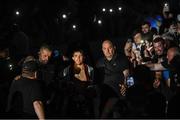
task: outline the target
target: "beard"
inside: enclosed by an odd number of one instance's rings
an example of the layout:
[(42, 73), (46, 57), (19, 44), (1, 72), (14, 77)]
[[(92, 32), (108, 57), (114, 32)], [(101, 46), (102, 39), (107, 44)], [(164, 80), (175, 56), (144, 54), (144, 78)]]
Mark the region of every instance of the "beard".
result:
[(46, 60), (40, 60), (40, 63), (43, 64), (47, 64), (49, 62)]

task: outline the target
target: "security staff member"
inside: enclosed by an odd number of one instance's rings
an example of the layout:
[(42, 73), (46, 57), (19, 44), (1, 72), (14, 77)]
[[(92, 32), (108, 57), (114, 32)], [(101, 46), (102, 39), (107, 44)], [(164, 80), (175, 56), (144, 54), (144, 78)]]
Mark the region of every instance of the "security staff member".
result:
[[(127, 77), (129, 73), (128, 66), (128, 61), (126, 58), (126, 57), (121, 56), (121, 57), (115, 52), (115, 48), (116, 49), (111, 40), (105, 40), (102, 44), (102, 52), (103, 50), (104, 57), (100, 59), (97, 63), (96, 67), (97, 67), (98, 76), (97, 80), (99, 83), (101, 91), (100, 93), (101, 95), (100, 100), (101, 98), (100, 112), (102, 118), (107, 117), (107, 114), (104, 112), (102, 111), (108, 111), (108, 109), (110, 110), (117, 101), (119, 98), (123, 98), (122, 96), (126, 95), (125, 94), (126, 89), (125, 84), (125, 80)], [(109, 106), (108, 105), (109, 102), (112, 103), (112, 106)], [(114, 98), (116, 99), (111, 99)]]

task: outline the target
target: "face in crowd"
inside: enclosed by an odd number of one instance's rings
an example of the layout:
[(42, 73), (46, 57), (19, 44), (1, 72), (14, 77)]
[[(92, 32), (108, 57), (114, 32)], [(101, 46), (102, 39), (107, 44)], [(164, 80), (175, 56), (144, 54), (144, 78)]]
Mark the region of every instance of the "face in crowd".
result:
[(141, 33), (136, 33), (138, 34), (135, 34), (133, 38), (135, 43), (137, 44), (141, 44), (141, 42), (142, 38)]
[(178, 32), (178, 25), (176, 24), (171, 24), (169, 30), (173, 33)]
[(48, 49), (40, 49), (39, 55), (39, 59), (40, 63), (45, 64), (47, 64), (52, 54), (52, 53), (53, 52)]
[(112, 42), (108, 40), (105, 40), (102, 44), (102, 50), (105, 57), (109, 60), (111, 60), (115, 52), (115, 47), (114, 47)]
[(82, 65), (84, 61), (84, 57), (83, 53), (79, 51), (75, 51), (73, 54), (72, 58), (75, 64), (78, 65)]
[(169, 65), (172, 60), (176, 55), (180, 55), (178, 48), (175, 47), (168, 49), (167, 55), (168, 63)]
[(155, 52), (155, 54), (159, 56), (162, 55), (163, 55), (164, 51), (164, 46), (162, 42), (160, 41), (158, 42), (154, 42), (153, 45)]
[(150, 26), (147, 24), (145, 24), (141, 26), (142, 32), (145, 34), (149, 32), (150, 30)]

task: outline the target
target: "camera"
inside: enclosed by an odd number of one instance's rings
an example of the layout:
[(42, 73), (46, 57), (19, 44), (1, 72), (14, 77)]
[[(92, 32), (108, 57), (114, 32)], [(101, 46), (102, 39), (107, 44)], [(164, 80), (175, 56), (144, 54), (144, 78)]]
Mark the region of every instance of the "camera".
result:
[(54, 50), (53, 53), (53, 57), (56, 58), (60, 56), (60, 54), (59, 50)]
[(126, 83), (128, 87), (130, 87), (134, 85), (134, 80), (133, 76), (129, 76), (127, 79)]
[(169, 12), (169, 5), (170, 4), (166, 3), (164, 5), (164, 12)]

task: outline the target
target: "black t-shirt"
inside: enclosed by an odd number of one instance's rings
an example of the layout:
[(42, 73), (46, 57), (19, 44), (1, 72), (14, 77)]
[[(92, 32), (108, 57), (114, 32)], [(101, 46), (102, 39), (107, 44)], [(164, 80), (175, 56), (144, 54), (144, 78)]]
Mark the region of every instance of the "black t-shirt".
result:
[(22, 99), (21, 98), (22, 104), (18, 107), (22, 106), (22, 112), (30, 115), (35, 116), (36, 114), (34, 110), (33, 103), (33, 102), (38, 100), (43, 101), (43, 97), (41, 87), (38, 81), (36, 80), (31, 80), (27, 78), (23, 77), (22, 76), (19, 80), (15, 80), (13, 81), (11, 86), (9, 95), (8, 100), (8, 111), (15, 108), (11, 108), (15, 105), (12, 105), (13, 101), (13, 99), (14, 101), (17, 94), (15, 93), (20, 93), (17, 95), (20, 95)]
[(46, 86), (47, 86), (53, 82), (55, 81), (53, 81), (55, 76), (53, 75), (55, 74), (54, 71), (55, 73), (54, 68), (55, 70), (54, 65), (50, 64), (43, 64), (39, 63), (38, 78), (43, 81)]
[(129, 68), (128, 65), (128, 61), (126, 57), (124, 56), (119, 56), (116, 54), (115, 54), (112, 59), (112, 60), (109, 61), (105, 58), (103, 58), (98, 61), (96, 66), (98, 71), (98, 80), (99, 80), (103, 81), (100, 83), (105, 84), (109, 86), (114, 89), (118, 94), (119, 92), (119, 83), (123, 81), (124, 80), (124, 76), (123, 72), (124, 70)]
[(54, 68), (55, 66), (54, 65), (47, 63), (49, 64), (43, 64), (39, 63), (39, 68), (37, 74), (38, 79), (40, 82), (43, 88), (43, 94), (45, 98), (46, 101), (50, 99), (51, 99), (52, 95), (54, 92), (55, 86), (56, 88), (55, 75), (55, 70), (54, 72), (55, 68)]

